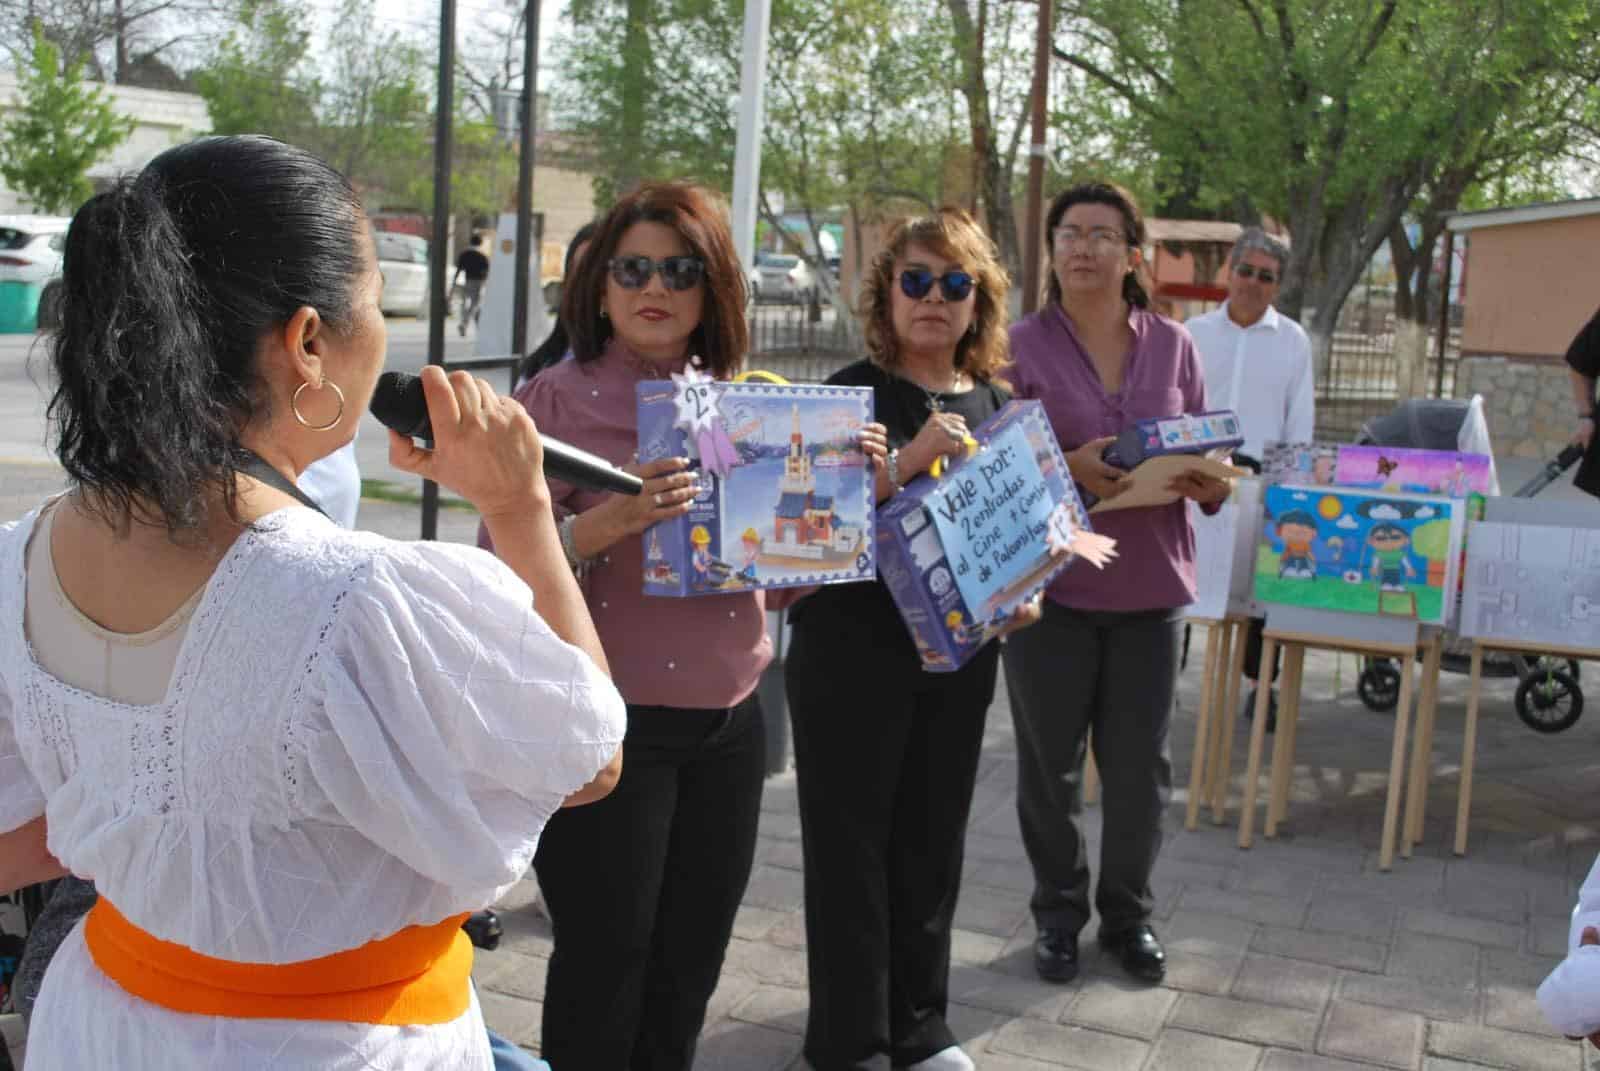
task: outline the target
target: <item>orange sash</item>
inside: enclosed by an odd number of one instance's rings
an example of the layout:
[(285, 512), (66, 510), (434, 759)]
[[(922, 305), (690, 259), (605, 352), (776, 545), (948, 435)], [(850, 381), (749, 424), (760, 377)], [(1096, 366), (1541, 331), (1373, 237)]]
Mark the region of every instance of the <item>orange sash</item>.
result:
[(461, 927), (465, 914), (428, 926), (412, 926), (356, 948), (305, 961), (285, 964), (258, 964), (217, 959), (156, 937), (132, 924), (103, 895), (85, 919), (85, 939), (92, 957), (102, 971), (132, 995), (176, 1012), (227, 1017), (359, 1022), (390, 1025), (435, 1025), (456, 1020), (469, 1006), (473, 949)]

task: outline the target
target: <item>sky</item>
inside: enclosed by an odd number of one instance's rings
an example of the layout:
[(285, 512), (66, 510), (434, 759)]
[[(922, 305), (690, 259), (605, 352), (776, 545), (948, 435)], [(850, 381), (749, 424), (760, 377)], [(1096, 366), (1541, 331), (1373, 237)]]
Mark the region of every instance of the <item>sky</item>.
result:
[[(397, 29), (431, 35), (438, 29), (439, 5), (436, 0), (375, 0), (379, 19)], [(566, 7), (566, 0), (544, 0), (540, 9), (540, 30), (539, 63), (541, 88), (547, 88), (554, 71), (554, 44)], [(457, 0), (456, 16), (458, 45), (468, 39), (478, 25), (488, 16), (503, 21), (506, 8), (502, 0)], [(320, 6), (325, 13), (336, 7), (336, 0), (321, 0)]]

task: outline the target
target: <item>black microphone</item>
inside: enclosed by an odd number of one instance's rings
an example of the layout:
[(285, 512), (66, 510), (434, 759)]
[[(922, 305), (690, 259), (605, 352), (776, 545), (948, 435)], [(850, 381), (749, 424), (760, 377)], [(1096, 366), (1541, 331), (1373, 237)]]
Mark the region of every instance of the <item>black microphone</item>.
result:
[[(637, 496), (642, 492), (642, 480), (597, 456), (541, 434), (544, 451), (544, 470), (548, 475), (585, 489), (610, 491)], [(412, 438), (432, 439), (431, 424), (420, 377), (391, 370), (380, 375), (369, 407), (372, 414), (387, 427)]]

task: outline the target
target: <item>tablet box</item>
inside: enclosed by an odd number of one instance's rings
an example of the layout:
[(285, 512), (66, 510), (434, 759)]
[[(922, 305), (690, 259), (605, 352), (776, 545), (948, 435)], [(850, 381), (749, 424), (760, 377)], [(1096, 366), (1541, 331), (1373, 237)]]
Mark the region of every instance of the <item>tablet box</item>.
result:
[(1108, 446), (1102, 456), (1107, 463), (1129, 471), (1148, 458), (1173, 454), (1203, 454), (1220, 457), (1241, 445), (1244, 441), (1236, 414), (1230, 410), (1214, 410), (1196, 414), (1184, 414), (1168, 418), (1154, 418), (1135, 421), (1122, 431), (1115, 442)]

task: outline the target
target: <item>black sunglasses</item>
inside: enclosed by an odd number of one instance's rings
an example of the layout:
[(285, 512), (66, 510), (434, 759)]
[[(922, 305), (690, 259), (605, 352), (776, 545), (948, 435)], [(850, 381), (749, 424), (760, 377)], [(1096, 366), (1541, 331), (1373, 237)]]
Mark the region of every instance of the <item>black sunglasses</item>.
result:
[(930, 270), (919, 268), (903, 269), (899, 277), (902, 293), (914, 300), (922, 300), (938, 282), (945, 300), (951, 302), (963, 301), (970, 296), (976, 284), (976, 279), (970, 274), (956, 269), (936, 277)]
[(1256, 279), (1265, 285), (1270, 285), (1278, 281), (1278, 275), (1270, 269), (1263, 269), (1247, 264), (1242, 264), (1234, 269), (1235, 273), (1244, 279)]
[(657, 261), (642, 255), (613, 257), (608, 263), (613, 280), (622, 288), (632, 290), (641, 289), (647, 285), (652, 275), (659, 271), (664, 285), (672, 290), (681, 291), (691, 289), (702, 280), (705, 270), (704, 260), (694, 255), (682, 255), (670, 256)]

